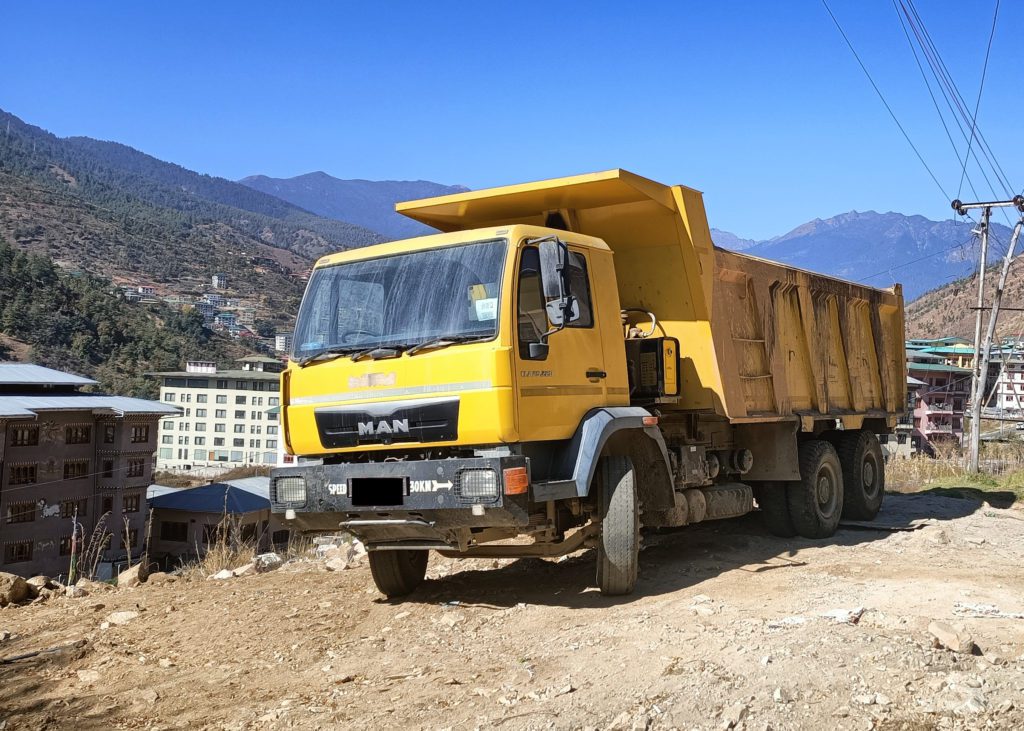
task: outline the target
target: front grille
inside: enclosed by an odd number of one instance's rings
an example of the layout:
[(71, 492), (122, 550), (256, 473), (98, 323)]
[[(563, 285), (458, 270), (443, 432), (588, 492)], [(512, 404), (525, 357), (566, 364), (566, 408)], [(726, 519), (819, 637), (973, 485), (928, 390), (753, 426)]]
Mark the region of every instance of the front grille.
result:
[(315, 410), (315, 417), (322, 445), (326, 448), (338, 448), (353, 447), (368, 444), (386, 444), (410, 442), (429, 443), (434, 442), (453, 441), (458, 438), (459, 399), (455, 398), (441, 400), (374, 404), (372, 408), (364, 405), (349, 407), (326, 407)]

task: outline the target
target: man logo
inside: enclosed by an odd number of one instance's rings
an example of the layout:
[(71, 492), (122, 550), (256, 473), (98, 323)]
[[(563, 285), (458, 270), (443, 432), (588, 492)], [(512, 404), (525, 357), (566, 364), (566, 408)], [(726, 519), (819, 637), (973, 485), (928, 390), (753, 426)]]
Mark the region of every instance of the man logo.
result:
[(358, 423), (358, 433), (360, 436), (371, 435), (377, 436), (403, 433), (408, 434), (410, 431), (408, 419), (394, 419), (389, 422), (388, 420), (382, 420), (375, 424), (371, 421)]

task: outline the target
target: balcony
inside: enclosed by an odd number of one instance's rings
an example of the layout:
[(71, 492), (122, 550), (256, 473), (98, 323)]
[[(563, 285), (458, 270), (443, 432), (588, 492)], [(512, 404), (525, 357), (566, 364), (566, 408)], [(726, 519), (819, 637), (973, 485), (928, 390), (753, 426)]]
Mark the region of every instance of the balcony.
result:
[[(928, 424), (920, 430), (926, 434), (951, 434), (955, 433), (953, 428), (951, 425), (943, 424)], [(957, 428), (956, 432), (960, 432), (961, 430)]]

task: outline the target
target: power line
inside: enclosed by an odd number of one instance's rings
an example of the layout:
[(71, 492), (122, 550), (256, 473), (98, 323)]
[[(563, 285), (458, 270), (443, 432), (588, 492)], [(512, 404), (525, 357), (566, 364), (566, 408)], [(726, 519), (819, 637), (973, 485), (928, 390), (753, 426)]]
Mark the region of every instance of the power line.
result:
[(822, 0), (823, 5), (875, 91), (878, 96), (915, 154), (945, 198), (949, 200), (949, 196), (909, 136), (876, 83), (841, 25), (828, 4), (827, 0)]
[(1000, 4), (1000, 0), (996, 0), (992, 23), (985, 56), (974, 113), (972, 117), (971, 135), (969, 141), (963, 169), (957, 196), (959, 198), (963, 183), (971, 148), (975, 135), (977, 117), (983, 92), (989, 59), (996, 27)]

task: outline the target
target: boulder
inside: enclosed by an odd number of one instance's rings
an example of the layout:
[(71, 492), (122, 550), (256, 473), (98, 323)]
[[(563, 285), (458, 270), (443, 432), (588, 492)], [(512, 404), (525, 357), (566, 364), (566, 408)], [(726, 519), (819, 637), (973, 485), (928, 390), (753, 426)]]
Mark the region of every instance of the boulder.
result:
[(341, 571), (347, 569), (349, 566), (349, 561), (343, 556), (338, 555), (330, 558), (325, 563), (325, 568), (329, 571)]
[(932, 621), (927, 628), (933, 639), (933, 644), (937, 647), (943, 647), (958, 653), (969, 654), (973, 653), (975, 646), (972, 636), (962, 625), (955, 625), (937, 621)]
[(83, 587), (76, 585), (72, 585), (64, 587), (64, 595), (70, 598), (82, 598), (88, 596), (89, 592)]
[(118, 588), (131, 588), (136, 587), (146, 581), (147, 575), (145, 567), (141, 562), (123, 571), (118, 574), (117, 583)]
[(34, 594), (28, 583), (21, 577), (10, 573), (0, 572), (0, 608), (9, 604), (14, 604), (22, 602), (34, 597)]
[(275, 570), (281, 567), (285, 561), (276, 553), (265, 553), (254, 556), (253, 563), (257, 573), (263, 573)]
[(27, 580), (28, 585), (38, 588), (36, 589), (42, 589), (44, 588), (51, 589), (55, 586), (53, 580), (49, 577), (41, 575), (37, 575)]

